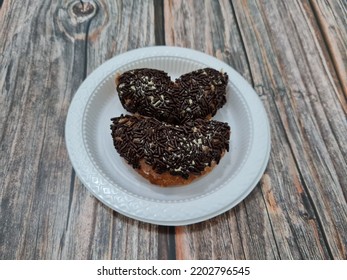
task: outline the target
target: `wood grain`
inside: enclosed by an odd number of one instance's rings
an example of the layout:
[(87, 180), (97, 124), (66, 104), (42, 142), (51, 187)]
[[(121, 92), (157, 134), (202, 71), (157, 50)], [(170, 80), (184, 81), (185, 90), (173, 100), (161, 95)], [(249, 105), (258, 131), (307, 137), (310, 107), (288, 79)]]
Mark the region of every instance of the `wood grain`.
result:
[[(38, 5), (13, 1), (6, 1), (1, 9), (1, 26), (5, 26), (0, 32), (5, 44), (1, 44), (1, 74), (1, 96), (1, 164), (1, 213), (2, 221), (0, 227), (0, 258), (13, 259), (32, 259), (49, 257), (54, 258), (66, 221), (69, 197), (70, 177), (73, 172), (66, 153), (64, 139), (64, 127), (67, 110), (73, 93), (83, 79), (83, 72), (76, 71), (75, 75), (70, 75), (68, 70), (83, 62), (83, 42), (68, 42), (63, 49), (60, 41), (64, 40), (55, 21), (62, 6), (47, 1)], [(81, 32), (84, 26), (77, 26), (76, 31)]]
[[(225, 248), (226, 255), (236, 258), (326, 259), (331, 258), (346, 259), (346, 143), (346, 122), (342, 89), (334, 71), (334, 63), (322, 47), (322, 36), (309, 2), (232, 1), (230, 6), (222, 0), (228, 19), (211, 8), (209, 0), (199, 7), (192, 1), (169, 1), (165, 8), (166, 39), (167, 43), (195, 48), (216, 55), (227, 62), (246, 77), (258, 92), (267, 110), (271, 124), (272, 138), (272, 154), (267, 170), (260, 183), (249, 198), (235, 209), (237, 219), (230, 215), (230, 224), (237, 223), (237, 228), (242, 234), (240, 255), (234, 255)], [(201, 233), (195, 235), (197, 226), (177, 228), (177, 255), (181, 258), (206, 258), (206, 256), (218, 256), (219, 248), (212, 245), (221, 242), (220, 236), (211, 225), (203, 233), (206, 244), (200, 243)], [(244, 56), (243, 61), (248, 61), (248, 65), (240, 65), (219, 55), (217, 50), (211, 46), (211, 42), (222, 45), (229, 50), (239, 50), (231, 53), (230, 58)], [(228, 36), (221, 31), (233, 14), (237, 16), (232, 21), (237, 28), (228, 31)], [(223, 18), (221, 26), (214, 26), (211, 22), (214, 15)], [(200, 29), (194, 34), (195, 25)], [(226, 40), (227, 36), (237, 40)], [(184, 15), (184, 20), (180, 20), (180, 15)], [(244, 75), (249, 70), (251, 75)], [(252, 214), (256, 215), (252, 221)]]
[(159, 251), (158, 244), (165, 246), (170, 235), (163, 228), (128, 219), (114, 212), (92, 197), (75, 175), (67, 154), (64, 141), (64, 128), (68, 107), (75, 92), (85, 77), (108, 58), (130, 49), (154, 44), (153, 1), (143, 1), (138, 5), (132, 1), (121, 2), (105, 1), (98, 1), (96, 5), (97, 9), (95, 16), (77, 16), (70, 11), (74, 1), (38, 1), (29, 5), (13, 1), (5, 1), (0, 13), (1, 37), (6, 42), (0, 44), (1, 55), (0, 59), (1, 73), (0, 83), (1, 93), (0, 127), (1, 131), (1, 188), (0, 259), (149, 259), (168, 258), (168, 249)]
[[(238, 0), (209, 0), (199, 1), (167, 0), (125, 1), (95, 0), (88, 9), (81, 8), (78, 0), (49, 1), (24, 1), (0, 0), (0, 165), (0, 259), (347, 259), (347, 94), (346, 90), (347, 64), (347, 9), (345, 1), (305, 0), (296, 1)], [(272, 136), (271, 156), (266, 171), (252, 193), (242, 202), (231, 210), (210, 220), (188, 226), (170, 227), (152, 225), (130, 219), (109, 209), (90, 194), (77, 177), (68, 157), (65, 145), (64, 129), (67, 112), (74, 94), (86, 76), (111, 57), (135, 48), (164, 44), (191, 48), (213, 55), (231, 65), (255, 88), (268, 114)]]

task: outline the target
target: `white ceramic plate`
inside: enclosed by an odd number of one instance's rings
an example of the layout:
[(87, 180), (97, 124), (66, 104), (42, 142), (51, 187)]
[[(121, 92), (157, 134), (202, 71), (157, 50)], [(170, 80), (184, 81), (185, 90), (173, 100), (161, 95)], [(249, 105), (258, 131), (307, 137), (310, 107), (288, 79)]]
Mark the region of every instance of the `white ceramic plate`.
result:
[[(161, 225), (184, 225), (203, 221), (218, 215), (234, 207), (250, 193), (261, 177), (268, 162), (270, 150), (270, 131), (266, 113), (259, 98), (250, 85), (234, 70), (222, 61), (200, 52), (183, 48), (161, 46), (138, 49), (114, 57), (95, 70), (82, 84), (76, 93), (69, 108), (66, 124), (66, 144), (72, 164), (78, 176), (85, 186), (102, 202), (116, 211), (134, 219)], [(227, 103), (219, 111), (213, 119), (228, 122), (232, 130), (231, 137), (230, 150), (222, 159), (219, 165), (210, 173), (187, 186), (163, 188), (150, 184), (120, 158), (113, 146), (110, 127), (111, 118), (126, 113), (119, 101), (114, 82), (115, 73), (141, 67), (154, 68), (166, 71), (173, 78), (199, 68), (209, 67), (227, 72), (229, 76), (229, 83), (227, 89)]]

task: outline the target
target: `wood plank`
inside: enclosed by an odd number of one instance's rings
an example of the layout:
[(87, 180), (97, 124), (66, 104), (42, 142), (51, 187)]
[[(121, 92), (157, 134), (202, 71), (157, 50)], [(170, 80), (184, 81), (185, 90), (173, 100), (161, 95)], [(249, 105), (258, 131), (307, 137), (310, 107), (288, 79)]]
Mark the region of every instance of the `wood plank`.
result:
[(1, 145), (0, 172), (2, 178), (0, 188), (0, 259), (147, 259), (168, 258), (168, 249), (159, 252), (158, 243), (165, 244), (167, 239), (166, 231), (161, 228), (129, 219), (107, 208), (90, 194), (77, 178), (69, 160), (65, 146), (64, 129), (68, 107), (74, 94), (86, 75), (112, 56), (133, 48), (154, 44), (153, 1), (144, 1), (138, 6), (136, 1), (117, 2), (104, 0), (98, 2), (97, 15), (76, 15), (72, 13), (72, 1), (38, 1), (30, 4), (16, 1), (5, 1), (1, 9), (0, 25), (4, 27), (0, 31), (0, 37), (4, 39), (0, 45), (0, 72), (6, 74), (0, 76), (1, 96), (0, 125)]
[[(345, 142), (346, 129), (344, 110), (344, 104), (340, 102), (341, 89), (334, 75), (332, 63), (320, 44), (321, 39), (317, 38), (318, 28), (312, 21), (312, 13), (307, 2), (294, 3), (262, 1), (233, 1), (230, 8), (226, 2), (223, 10), (228, 16), (217, 13), (218, 9), (211, 9), (209, 2), (199, 6), (191, 1), (169, 1), (165, 7), (166, 40), (168, 44), (191, 47), (220, 57), (212, 44), (223, 44), (234, 50), (229, 57), (243, 56), (241, 60), (248, 61), (251, 81), (261, 97), (269, 115), (272, 132), (272, 154), (267, 170), (260, 183), (251, 195), (235, 209), (237, 219), (230, 218), (230, 224), (236, 224), (240, 234), (239, 255), (233, 254), (231, 249), (224, 248), (225, 254), (234, 258), (254, 258), (311, 259), (344, 258), (346, 246), (346, 202), (344, 196), (346, 183)], [(202, 231), (198, 231), (198, 226), (177, 228), (177, 254), (181, 258), (203, 258), (207, 256), (220, 256), (215, 249), (220, 237), (211, 226)], [(226, 23), (234, 13), (233, 24), (218, 26), (211, 24), (213, 16), (212, 10)], [(242, 73), (248, 70), (247, 66), (241, 67), (226, 58), (221, 58)], [(233, 36), (234, 40), (226, 40), (222, 31)], [(229, 30), (223, 26), (239, 28)], [(202, 245), (200, 240), (208, 240)], [(252, 220), (254, 212), (258, 215)], [(230, 242), (230, 236), (224, 239)]]
[[(0, 89), (0, 213), (0, 259), (295, 259), (347, 259), (347, 187), (346, 61), (346, 3), (342, 1), (254, 1), (250, 0), (220, 1), (164, 1), (164, 15), (156, 0), (138, 1), (120, 1), (98, 0), (96, 14), (72, 15), (72, 1), (39, 1), (28, 3), (5, 0), (0, 10)], [(64, 128), (67, 111), (73, 95), (85, 77), (112, 56), (134, 48), (162, 43), (193, 48), (215, 56), (228, 63), (238, 71), (255, 87), (269, 115), (272, 134), (272, 154), (264, 176), (249, 197), (232, 210), (206, 222), (178, 228), (155, 226), (129, 219), (111, 210), (95, 199), (81, 183), (73, 170), (65, 148)], [(172, 251), (174, 239), (176, 243), (176, 252)]]
[[(347, 129), (344, 108), (344, 104), (340, 103), (341, 89), (332, 76), (331, 67), (332, 61), (328, 61), (316, 36), (319, 32), (318, 26), (312, 20), (312, 11), (306, 1), (298, 2), (293, 2), (243, 1), (234, 1), (234, 6), (249, 58), (256, 89), (267, 97), (271, 95), (275, 102), (277, 111), (280, 116), (280, 123), (285, 129), (285, 135), (288, 140), (303, 189), (308, 199), (298, 199), (307, 208), (308, 203), (314, 212), (316, 221), (314, 226), (308, 221), (299, 221), (301, 229), (294, 229), (300, 246), (308, 243), (306, 237), (302, 238), (297, 234), (299, 230), (306, 233), (311, 232), (313, 240), (315, 232), (320, 232), (322, 238), (317, 236), (316, 247), (326, 247), (331, 258), (346, 258), (346, 188), (346, 144)], [(268, 68), (258, 73), (260, 60)], [(285, 183), (287, 188), (291, 185), (295, 186), (295, 182)], [(274, 111), (268, 111), (271, 120)], [(325, 253), (319, 256), (326, 259)], [(311, 257), (310, 253), (302, 257)], [(271, 180), (276, 179), (274, 175)]]
[[(206, 222), (195, 225), (176, 228), (176, 254), (178, 259), (206, 259), (213, 258), (220, 259), (231, 258), (235, 259), (254, 258), (279, 258), (266, 208), (260, 191), (257, 187), (253, 194), (248, 200), (248, 207), (242, 204), (234, 210)], [(167, 1), (165, 5), (165, 28), (166, 44), (193, 48), (215, 56), (227, 62), (242, 74), (247, 80), (252, 81), (247, 58), (245, 54), (240, 35), (229, 1), (204, 1), (203, 3), (194, 1)], [(264, 226), (259, 227), (260, 221), (252, 225), (249, 221), (253, 216), (251, 212), (247, 214), (247, 207), (252, 208), (262, 222)], [(253, 230), (257, 235), (252, 239)], [(254, 226), (260, 228), (250, 228)]]
[(324, 234), (320, 229), (320, 222), (315, 212), (304, 184), (289, 142), (286, 133), (287, 128), (282, 122), (278, 106), (282, 106), (273, 97), (274, 93), (263, 89), (258, 89), (258, 92), (262, 94), (262, 99), (268, 112), (271, 112), (270, 122), (272, 134), (272, 155), (266, 172), (261, 181), (261, 185), (263, 197), (266, 203), (274, 235), (281, 259), (329, 259), (330, 255), (324, 238)]
[[(70, 255), (69, 251), (73, 245), (74, 251), (71, 255), (87, 253), (87, 258), (98, 259), (102, 258), (111, 259), (149, 259), (168, 258), (168, 250), (159, 253), (158, 243), (165, 242), (167, 236), (163, 233), (159, 233), (159, 227), (136, 221), (125, 217), (111, 210), (92, 198), (91, 205), (83, 205), (77, 200), (72, 202), (71, 216), (78, 216), (77, 222), (82, 223), (82, 230), (73, 223), (67, 228), (68, 234), (64, 253)], [(139, 5), (133, 1), (118, 2), (108, 1), (98, 1), (98, 12), (91, 22), (88, 31), (86, 70), (88, 74), (108, 59), (127, 50), (155, 44), (154, 34), (154, 6), (152, 1), (142, 1)], [(93, 223), (88, 219), (83, 219), (80, 213), (89, 208), (95, 209), (93, 213), (88, 217), (93, 217)], [(79, 232), (87, 232), (91, 242), (78, 241)], [(79, 184), (77, 179), (76, 184)]]
[[(83, 80), (82, 73), (69, 74), (75, 65), (81, 64), (81, 57), (77, 53), (83, 53), (83, 43), (79, 41), (66, 43), (56, 23), (57, 12), (62, 8), (60, 4), (47, 1), (39, 3), (23, 3), (6, 1), (0, 12), (6, 15), (0, 17), (0, 25), (6, 27), (1, 29), (1, 36), (4, 40), (1, 45), (0, 72), (6, 74), (1, 76), (1, 132), (1, 188), (0, 259), (32, 259), (49, 257), (54, 258), (64, 228), (69, 198), (70, 178), (72, 170), (66, 151), (64, 137), (64, 129), (66, 114), (72, 95)], [(82, 32), (84, 26), (76, 26), (75, 32)], [(52, 40), (45, 40), (46, 36)]]

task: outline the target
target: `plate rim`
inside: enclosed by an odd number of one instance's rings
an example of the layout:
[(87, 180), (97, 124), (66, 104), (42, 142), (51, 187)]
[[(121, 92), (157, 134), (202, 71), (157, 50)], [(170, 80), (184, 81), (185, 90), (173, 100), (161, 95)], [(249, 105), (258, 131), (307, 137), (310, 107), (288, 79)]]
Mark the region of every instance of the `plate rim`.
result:
[[(115, 56), (102, 64), (93, 71), (82, 83), (71, 100), (65, 123), (65, 141), (69, 157), (76, 174), (86, 188), (100, 201), (115, 211), (133, 219), (157, 225), (174, 226), (193, 224), (207, 220), (217, 216), (231, 209), (241, 202), (251, 193), (258, 183), (266, 168), (270, 157), (271, 145), (271, 134), (268, 116), (264, 107), (258, 95), (248, 82), (234, 69), (224, 62), (214, 57), (196, 50), (179, 47), (165, 46), (154, 46), (135, 49)], [(155, 57), (157, 56), (168, 56), (180, 58), (188, 58), (194, 61), (193, 57), (203, 59), (205, 65), (216, 64), (224, 67), (221, 68), (231, 76), (230, 81), (242, 93), (240, 87), (247, 91), (248, 97), (255, 104), (258, 115), (262, 116), (262, 126), (265, 130), (264, 134), (265, 138), (261, 140), (263, 145), (265, 145), (263, 154), (260, 157), (262, 161), (248, 186), (238, 198), (229, 203), (225, 203), (212, 212), (199, 215), (182, 220), (173, 220), (169, 218), (165, 220), (160, 220), (155, 217), (150, 217), (140, 216), (125, 210), (111, 203), (109, 199), (98, 192), (91, 186), (90, 175), (83, 175), (82, 166), (76, 161), (85, 161), (88, 153), (84, 155), (76, 155), (73, 150), (76, 148), (71, 137), (73, 137), (73, 125), (76, 121), (76, 105), (82, 99), (89, 99), (95, 90), (100, 87), (110, 74), (110, 69), (116, 69), (122, 66), (125, 61), (134, 61), (149, 57)], [(85, 108), (79, 108), (80, 131), (82, 132), (83, 119)], [(98, 81), (97, 85), (92, 90), (88, 87), (93, 79)], [(165, 203), (150, 202), (145, 206), (149, 208), (151, 203), (160, 204)], [(128, 194), (120, 191), (121, 194), (127, 196)], [(255, 148), (251, 146), (251, 151)], [(106, 184), (111, 182), (102, 182)], [(102, 176), (101, 173), (96, 175)], [(97, 173), (97, 170), (92, 171)], [(176, 205), (182, 203), (178, 202)]]

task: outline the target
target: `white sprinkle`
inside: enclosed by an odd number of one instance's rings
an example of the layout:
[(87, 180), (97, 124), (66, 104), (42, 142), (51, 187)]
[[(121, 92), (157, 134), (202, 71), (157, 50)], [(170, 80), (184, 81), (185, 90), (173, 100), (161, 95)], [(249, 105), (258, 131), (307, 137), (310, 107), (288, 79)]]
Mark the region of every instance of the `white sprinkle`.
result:
[(154, 107), (156, 107), (162, 102), (159, 100), (154, 103), (152, 103)]

